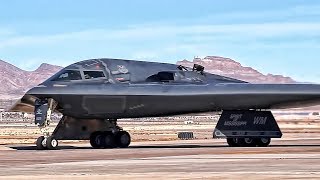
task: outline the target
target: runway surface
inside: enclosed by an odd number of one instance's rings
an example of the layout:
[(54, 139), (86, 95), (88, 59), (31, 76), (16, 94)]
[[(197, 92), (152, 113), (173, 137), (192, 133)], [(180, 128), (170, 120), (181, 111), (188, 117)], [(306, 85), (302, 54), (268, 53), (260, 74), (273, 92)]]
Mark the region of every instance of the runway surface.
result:
[(10, 145), (0, 146), (0, 179), (74, 179), (88, 179), (88, 177), (96, 179), (195, 179), (252, 179), (268, 179), (272, 178), (276, 179), (280, 178), (287, 179), (298, 178), (305, 179), (307, 178), (320, 179), (320, 139), (310, 139), (288, 139), (274, 140), (271, 147), (261, 148), (233, 148), (227, 147), (224, 140), (203, 140), (181, 141), (155, 142), (133, 142), (131, 147), (126, 149), (93, 149), (87, 144), (61, 144), (60, 150), (48, 151), (37, 151), (33, 145)]

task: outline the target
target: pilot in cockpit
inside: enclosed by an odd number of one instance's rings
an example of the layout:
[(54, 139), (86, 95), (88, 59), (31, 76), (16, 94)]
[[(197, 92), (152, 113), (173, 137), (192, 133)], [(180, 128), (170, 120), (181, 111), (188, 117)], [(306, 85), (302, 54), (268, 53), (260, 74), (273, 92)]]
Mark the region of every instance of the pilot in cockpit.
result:
[(88, 74), (86, 74), (84, 75), (85, 79), (91, 79), (90, 75)]

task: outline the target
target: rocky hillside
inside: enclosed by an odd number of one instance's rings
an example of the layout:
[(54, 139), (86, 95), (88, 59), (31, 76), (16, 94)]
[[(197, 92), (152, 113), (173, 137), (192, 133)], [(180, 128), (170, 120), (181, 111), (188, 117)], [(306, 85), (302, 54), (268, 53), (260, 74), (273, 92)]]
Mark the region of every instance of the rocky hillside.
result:
[(285, 77), (281, 75), (275, 75), (269, 74), (265, 75), (250, 67), (245, 67), (240, 64), (240, 63), (228, 58), (226, 58), (215, 56), (208, 56), (202, 59), (200, 58), (194, 58), (192, 62), (187, 60), (179, 61), (177, 63), (178, 65), (182, 65), (190, 67), (193, 67), (194, 64), (199, 64), (205, 67), (205, 71), (212, 73), (243, 80), (246, 81), (254, 83), (291, 83), (295, 82), (294, 80), (289, 77)]
[(0, 82), (1, 86), (0, 91), (0, 98), (7, 97), (5, 96), (14, 97), (18, 97), (24, 94), (24, 92), (25, 92), (32, 87), (37, 85), (61, 69), (62, 67), (46, 64), (41, 64), (39, 68), (37, 70), (33, 71), (27, 71), (20, 69), (15, 66), (4, 61), (0, 60)]

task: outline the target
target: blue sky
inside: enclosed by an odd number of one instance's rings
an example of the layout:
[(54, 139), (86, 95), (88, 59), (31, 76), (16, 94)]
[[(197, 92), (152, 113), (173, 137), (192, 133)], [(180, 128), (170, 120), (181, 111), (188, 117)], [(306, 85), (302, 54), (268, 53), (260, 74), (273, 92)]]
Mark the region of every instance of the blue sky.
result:
[(320, 0), (244, 0), (240, 1), (228, 0), (163, 0), (159, 1), (145, 0), (119, 0), (115, 1), (101, 0), (58, 0), (54, 1), (46, 0), (31, 0), (25, 1), (11, 0), (1, 2), (0, 11), (0, 58), (26, 70), (33, 70), (43, 62), (64, 66), (82, 59), (105, 57), (135, 59), (174, 63), (178, 60), (187, 59), (191, 60), (195, 56), (217, 55), (234, 59), (246, 66), (251, 66), (264, 73), (280, 74), (290, 76), (299, 81), (310, 82), (320, 82)]

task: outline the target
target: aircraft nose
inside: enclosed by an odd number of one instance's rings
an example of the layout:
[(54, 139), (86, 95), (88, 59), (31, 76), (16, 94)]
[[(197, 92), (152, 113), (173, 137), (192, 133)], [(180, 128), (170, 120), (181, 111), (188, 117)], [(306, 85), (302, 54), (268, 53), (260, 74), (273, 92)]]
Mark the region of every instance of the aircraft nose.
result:
[(22, 98), (15, 102), (16, 103), (5, 111), (11, 111), (15, 112), (16, 111), (29, 113), (33, 113), (34, 111), (34, 105), (36, 98), (36, 97), (29, 95), (25, 94)]

